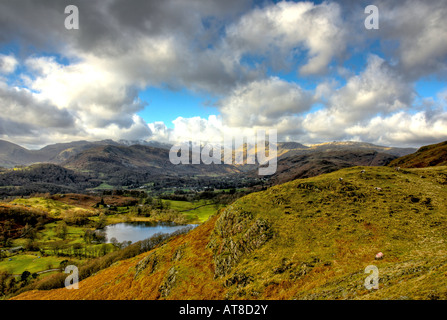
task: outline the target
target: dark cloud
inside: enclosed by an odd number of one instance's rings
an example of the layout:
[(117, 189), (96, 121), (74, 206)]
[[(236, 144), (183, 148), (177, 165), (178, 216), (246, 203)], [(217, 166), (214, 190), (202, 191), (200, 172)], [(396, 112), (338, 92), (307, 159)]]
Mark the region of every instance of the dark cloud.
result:
[(47, 101), (38, 101), (29, 91), (22, 89), (11, 89), (0, 83), (0, 104), (2, 107), (0, 117), (4, 120), (9, 120), (12, 122), (20, 122), (36, 128), (42, 127), (51, 128), (72, 128), (74, 125), (74, 117), (65, 109), (60, 110), (54, 105)]

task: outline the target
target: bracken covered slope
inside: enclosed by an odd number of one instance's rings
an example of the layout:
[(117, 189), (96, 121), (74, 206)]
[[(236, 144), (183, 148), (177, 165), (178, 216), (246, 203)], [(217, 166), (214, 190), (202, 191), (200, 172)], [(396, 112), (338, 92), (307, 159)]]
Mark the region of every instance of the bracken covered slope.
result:
[[(78, 290), (61, 289), (25, 292), (14, 299), (291, 299), (447, 299), (447, 167), (396, 170), (388, 167), (354, 167), (315, 177), (297, 180), (243, 197), (186, 235), (181, 236), (157, 249), (118, 263), (80, 282)], [(365, 267), (375, 265), (379, 271), (379, 290), (365, 288)], [(375, 261), (375, 254), (383, 251), (383, 259)]]
[(447, 141), (440, 143), (421, 147), (417, 152), (396, 159), (388, 165), (391, 166), (406, 168), (418, 168), (434, 166), (447, 166)]

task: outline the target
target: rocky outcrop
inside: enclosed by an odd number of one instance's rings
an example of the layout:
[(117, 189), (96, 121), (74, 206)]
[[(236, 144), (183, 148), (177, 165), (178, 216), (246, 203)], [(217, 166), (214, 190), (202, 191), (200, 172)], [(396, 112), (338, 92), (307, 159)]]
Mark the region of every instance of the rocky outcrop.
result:
[(182, 244), (184, 245), (179, 246), (175, 251), (172, 257), (171, 256), (171, 261), (177, 261), (181, 260), (185, 253), (186, 245), (187, 244)]
[(213, 257), (215, 266), (215, 278), (221, 277), (229, 274), (231, 270), (241, 259), (245, 255), (260, 247), (273, 237), (273, 232), (268, 221), (256, 217), (251, 213), (232, 206), (229, 206), (222, 214), (216, 222), (215, 228), (210, 241), (207, 246), (212, 249), (214, 253)]
[(135, 268), (135, 273), (134, 278), (135, 280), (138, 276), (144, 270), (148, 269), (149, 274), (152, 274), (156, 269), (158, 265), (159, 260), (158, 257), (155, 252), (153, 252), (147, 256), (138, 262), (138, 263)]
[(159, 288), (160, 296), (161, 298), (165, 298), (170, 294), (171, 290), (172, 289), (176, 282), (177, 277), (177, 272), (176, 267), (171, 267), (166, 274), (162, 283)]

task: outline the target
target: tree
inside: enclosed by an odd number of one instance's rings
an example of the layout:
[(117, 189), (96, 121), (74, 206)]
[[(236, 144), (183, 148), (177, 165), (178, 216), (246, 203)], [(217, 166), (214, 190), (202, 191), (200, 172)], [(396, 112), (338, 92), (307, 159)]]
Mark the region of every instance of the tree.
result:
[(22, 272), (21, 277), (21, 281), (25, 283), (27, 283), (29, 276), (31, 276), (31, 273), (28, 271), (26, 270)]
[(95, 227), (98, 229), (101, 229), (105, 227), (107, 223), (107, 218), (105, 214), (103, 213), (102, 212), (99, 216), (99, 220), (97, 222)]
[(15, 280), (14, 276), (5, 271), (0, 271), (0, 294), (4, 296), (14, 291), (15, 284)]
[(115, 247), (118, 247), (119, 242), (118, 241), (115, 237), (113, 237), (110, 239), (110, 243)]
[(12, 277), (11, 276), (8, 272), (4, 271), (0, 271), (0, 294), (4, 296), (5, 295), (7, 294), (9, 290), (8, 291), (7, 281), (8, 283), (8, 278)]
[(84, 236), (84, 240), (86, 244), (91, 244), (92, 240), (93, 240), (93, 236), (94, 232), (93, 230), (88, 229), (86, 230), (85, 231)]
[(27, 223), (26, 223), (25, 227), (22, 230), (22, 236), (23, 236), (29, 239), (34, 240), (36, 235), (36, 234), (33, 227)]
[(107, 243), (106, 245), (105, 243), (101, 245), (101, 250), (100, 248), (101, 255), (105, 255), (107, 253), (108, 249)]
[(40, 250), (35, 241), (31, 239), (28, 239), (26, 243), (25, 248), (28, 251), (38, 251)]
[(56, 236), (64, 240), (66, 239), (67, 233), (68, 232), (67, 225), (65, 222), (66, 221), (62, 221), (58, 223), (56, 227)]
[(67, 266), (69, 262), (68, 260), (64, 260), (62, 261), (61, 261), (59, 265), (61, 269), (65, 269), (66, 265)]

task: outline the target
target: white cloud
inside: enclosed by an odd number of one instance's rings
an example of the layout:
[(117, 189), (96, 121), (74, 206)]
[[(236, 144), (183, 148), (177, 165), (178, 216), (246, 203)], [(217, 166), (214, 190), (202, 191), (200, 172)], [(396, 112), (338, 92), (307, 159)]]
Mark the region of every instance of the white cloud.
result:
[(395, 48), (395, 54), (398, 62), (403, 71), (413, 78), (433, 73), (440, 73), (447, 74), (447, 47), (445, 44), (447, 37), (447, 7), (444, 1), (422, 1), (409, 0), (400, 2), (379, 1), (380, 12), (381, 34), (383, 40), (398, 42), (399, 46), (393, 45), (389, 47)]
[(183, 142), (187, 141), (207, 143), (221, 143), (225, 137), (243, 137), (254, 136), (258, 130), (262, 129), (268, 131), (271, 129), (278, 129), (275, 127), (269, 127), (229, 126), (222, 121), (222, 116), (211, 115), (207, 118), (195, 117), (187, 118), (179, 117), (173, 121), (173, 128), (169, 128), (162, 122), (150, 123), (149, 126), (152, 132), (151, 140), (154, 140), (166, 142)]
[(414, 98), (413, 90), (411, 85), (404, 82), (402, 78), (398, 76), (392, 68), (388, 66), (384, 60), (374, 55), (370, 55), (366, 69), (358, 75), (350, 76), (343, 87), (334, 90), (332, 86), (323, 84), (321, 87), (317, 87), (316, 94), (319, 99), (324, 101), (327, 107), (318, 111), (308, 114), (303, 121), (303, 128), (316, 135), (321, 134), (321, 138), (331, 139), (338, 139), (346, 136), (346, 128), (362, 123), (379, 114), (387, 115), (402, 110), (409, 109)]
[(232, 25), (227, 28), (227, 42), (238, 58), (246, 54), (267, 56), (273, 64), (283, 68), (286, 60), (297, 59), (293, 55), (305, 53), (306, 59), (305, 63), (301, 63), (299, 70), (304, 75), (323, 73), (333, 58), (342, 54), (346, 48), (347, 35), (341, 16), (341, 10), (338, 4), (325, 2), (317, 5), (310, 2), (283, 2), (256, 9), (243, 16), (238, 23)]
[(381, 58), (372, 54), (368, 60), (367, 68), (359, 75), (350, 77), (345, 86), (333, 93), (329, 100), (331, 110), (337, 118), (342, 118), (344, 123), (350, 123), (363, 120), (379, 113), (388, 114), (409, 107), (414, 97), (412, 86), (407, 83)]
[(346, 133), (353, 136), (358, 136), (364, 141), (373, 141), (380, 144), (387, 145), (410, 146), (421, 145), (447, 140), (447, 113), (440, 114), (436, 117), (429, 117), (423, 112), (419, 112), (415, 114), (410, 114), (403, 112), (399, 112), (388, 117), (379, 116), (371, 119), (366, 125), (357, 125), (346, 129)]
[(18, 65), (18, 62), (14, 55), (11, 54), (9, 55), (0, 54), (0, 73), (4, 74), (8, 74), (13, 73)]
[[(134, 114), (145, 106), (138, 98), (138, 92), (136, 88), (118, 73), (93, 58), (68, 65), (59, 64), (53, 58), (41, 57), (33, 57), (26, 60), (26, 65), (35, 74), (27, 80), (29, 88), (36, 92), (35, 97), (42, 101), (46, 100), (50, 101), (61, 110), (69, 110), (78, 120), (78, 128), (88, 132), (92, 132), (94, 137), (96, 132), (102, 136), (106, 127), (114, 136), (121, 131), (124, 136), (138, 124), (138, 118), (135, 118)], [(146, 125), (146, 132), (150, 132), (148, 127)]]
[(297, 84), (285, 81), (277, 77), (271, 77), (264, 80), (256, 81), (237, 87), (226, 97), (219, 102), (219, 110), (222, 114), (225, 124), (232, 126), (246, 126), (250, 127), (259, 126), (269, 126), (274, 125), (283, 118), (304, 113), (309, 109), (313, 101), (312, 94), (304, 90)]

